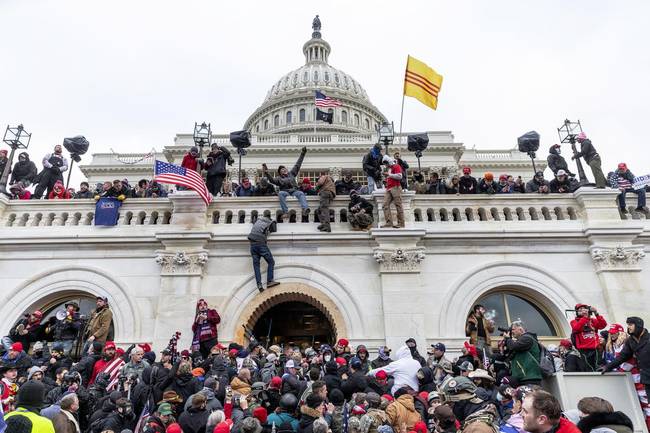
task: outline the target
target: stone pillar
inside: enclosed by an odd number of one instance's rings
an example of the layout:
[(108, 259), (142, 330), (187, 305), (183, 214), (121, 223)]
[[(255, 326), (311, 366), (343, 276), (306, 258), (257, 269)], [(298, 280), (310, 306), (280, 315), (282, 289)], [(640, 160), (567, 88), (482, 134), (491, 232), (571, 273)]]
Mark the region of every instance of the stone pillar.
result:
[(645, 316), (650, 308), (650, 303), (643, 289), (640, 273), (645, 255), (643, 245), (633, 243), (637, 237), (643, 233), (644, 228), (643, 223), (636, 220), (622, 220), (614, 201), (619, 191), (611, 190), (600, 190), (593, 188), (583, 187), (574, 193), (580, 207), (577, 211), (585, 222), (585, 232), (590, 244), (589, 251), (601, 286), (607, 309), (606, 319), (611, 323), (623, 323), (628, 316)]
[(400, 348), (408, 338), (415, 338), (421, 353), (426, 353), (425, 319), (427, 312), (422, 301), (425, 295), (425, 290), (420, 277), (420, 266), (425, 259), (424, 248), (416, 245), (423, 238), (426, 232), (420, 229), (372, 229), (372, 235), (378, 245), (374, 250), (374, 257), (379, 266), (382, 301), (384, 317), (384, 329), (386, 344), (394, 349)]
[[(206, 229), (206, 205), (195, 191), (181, 191), (169, 196), (174, 210), (170, 222), (171, 232), (159, 232), (156, 236), (165, 248), (156, 252), (155, 260), (161, 266), (160, 291), (154, 307), (155, 322), (153, 340), (156, 347), (165, 347), (175, 331), (180, 331), (182, 335), (178, 347), (184, 349), (190, 347), (192, 339), (191, 327), (195, 314), (196, 303), (201, 296), (203, 271), (208, 261), (208, 253), (205, 247), (211, 235)], [(172, 231), (177, 227), (178, 231)]]

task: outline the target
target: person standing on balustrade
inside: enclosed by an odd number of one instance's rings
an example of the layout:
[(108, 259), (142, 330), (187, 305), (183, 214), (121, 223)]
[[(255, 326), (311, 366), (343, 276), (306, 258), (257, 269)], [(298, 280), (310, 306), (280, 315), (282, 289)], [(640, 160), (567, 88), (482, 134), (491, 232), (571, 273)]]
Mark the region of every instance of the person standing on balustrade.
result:
[(278, 195), (282, 213), (279, 217), (281, 221), (288, 212), (288, 208), (286, 203), (287, 197), (292, 196), (298, 200), (302, 209), (302, 214), (303, 218), (307, 217), (309, 213), (308, 203), (305, 194), (300, 190), (296, 180), (307, 151), (307, 147), (302, 147), (301, 152), (294, 166), (289, 171), (285, 165), (280, 165), (277, 170), (278, 175), (275, 177), (270, 176), (266, 164), (262, 164), (263, 172), (263, 176), (267, 177), (272, 184), (278, 186), (279, 190)]
[(41, 199), (46, 189), (48, 197), (58, 180), (63, 185), (63, 177), (62, 173), (68, 169), (68, 161), (62, 154), (62, 145), (56, 145), (53, 152), (45, 155), (42, 162), (44, 168), (37, 176), (38, 180), (38, 184), (32, 197), (34, 199)]

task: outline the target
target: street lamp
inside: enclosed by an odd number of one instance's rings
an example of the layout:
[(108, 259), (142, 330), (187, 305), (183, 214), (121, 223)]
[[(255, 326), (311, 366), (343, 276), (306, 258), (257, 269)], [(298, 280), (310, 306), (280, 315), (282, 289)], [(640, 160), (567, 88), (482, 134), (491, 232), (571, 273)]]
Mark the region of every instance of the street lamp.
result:
[(7, 127), (2, 141), (11, 147), (11, 152), (0, 179), (0, 193), (10, 195), (6, 188), (8, 181), (14, 155), (16, 149), (27, 149), (31, 139), (31, 134), (24, 130), (23, 124), (13, 127), (7, 126)]
[(387, 123), (389, 122), (384, 122), (378, 127), (379, 142), (385, 146), (385, 154), (388, 155), (388, 146), (393, 143), (394, 135), (394, 127), (393, 122)]
[(195, 124), (193, 135), (194, 144), (200, 148), (200, 157), (202, 158), (203, 147), (211, 142), (211, 131), (210, 124), (203, 122), (199, 125), (196, 121)]
[[(574, 156), (578, 153), (576, 146), (576, 136), (582, 132), (581, 121), (573, 122), (566, 118), (563, 125), (557, 129), (561, 143), (570, 143), (571, 145)], [(575, 160), (579, 177), (579, 182), (580, 186), (588, 184), (588, 180), (585, 174), (580, 158), (575, 158)]]

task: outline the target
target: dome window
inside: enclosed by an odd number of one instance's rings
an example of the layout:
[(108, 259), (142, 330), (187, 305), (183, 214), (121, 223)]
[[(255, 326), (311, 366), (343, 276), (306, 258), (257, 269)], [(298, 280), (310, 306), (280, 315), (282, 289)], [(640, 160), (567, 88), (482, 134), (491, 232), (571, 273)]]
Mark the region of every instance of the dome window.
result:
[(273, 124), (274, 127), (279, 127), (280, 123), (280, 116), (276, 114), (274, 117)]
[(308, 82), (309, 80), (309, 72), (307, 71), (305, 71), (303, 76), (303, 80), (304, 82)]
[(288, 125), (292, 123), (292, 112), (290, 111), (289, 110), (286, 114), (286, 124)]
[(297, 83), (298, 81), (298, 74), (296, 74), (298, 73), (294, 74), (293, 81), (294, 87)]
[(264, 130), (268, 130), (269, 126), (269, 122), (267, 118), (264, 122)]
[(313, 74), (314, 80), (314, 82), (318, 82), (319, 76), (318, 72), (316, 69)]
[(259, 124), (257, 124), (255, 130), (256, 128), (256, 132), (259, 132), (260, 128)]
[(347, 76), (344, 76), (343, 79), (343, 81), (345, 88), (349, 88), (349, 84)]
[(354, 114), (354, 124), (355, 126), (359, 126), (360, 124), (360, 118), (358, 114)]
[(343, 110), (341, 113), (341, 119), (343, 124), (347, 124), (348, 122), (348, 114), (346, 110)]
[(306, 113), (305, 109), (300, 109), (299, 112), (299, 121), (301, 122), (305, 122), (306, 120)]
[(330, 76), (328, 72), (324, 72), (324, 80), (325, 82), (329, 82), (330, 80)]
[(368, 119), (365, 119), (364, 126), (365, 124), (365, 129), (369, 130), (370, 128), (370, 123)]
[(334, 75), (334, 80), (337, 85), (340, 83), (339, 75), (336, 72)]

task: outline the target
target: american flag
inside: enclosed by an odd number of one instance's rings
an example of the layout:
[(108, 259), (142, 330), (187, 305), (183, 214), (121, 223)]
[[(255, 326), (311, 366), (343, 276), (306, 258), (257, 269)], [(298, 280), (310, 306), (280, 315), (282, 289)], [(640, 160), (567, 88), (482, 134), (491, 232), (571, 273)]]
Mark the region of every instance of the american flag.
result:
[(209, 192), (205, 183), (201, 175), (196, 171), (172, 164), (157, 160), (155, 161), (154, 176), (154, 180), (163, 183), (174, 184), (187, 187), (197, 192), (208, 206), (213, 197)]
[(316, 90), (315, 93), (315, 103), (316, 107), (337, 107), (342, 105), (341, 101), (328, 97), (320, 91)]
[(125, 364), (125, 362), (122, 358), (118, 356), (112, 361), (104, 367), (104, 368), (100, 373), (104, 372), (109, 374), (110, 378), (109, 384), (107, 387), (107, 391), (110, 392), (117, 389), (117, 387), (119, 380), (119, 376), (122, 368)]
[(134, 432), (137, 433), (142, 433), (146, 424), (147, 419), (151, 416), (150, 399), (148, 399), (141, 413), (135, 428)]

